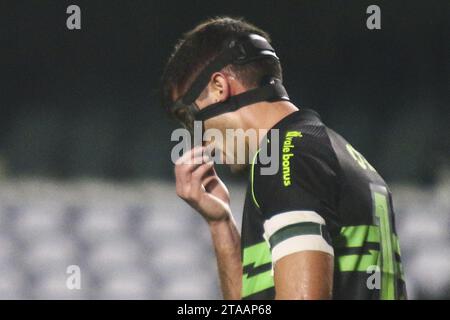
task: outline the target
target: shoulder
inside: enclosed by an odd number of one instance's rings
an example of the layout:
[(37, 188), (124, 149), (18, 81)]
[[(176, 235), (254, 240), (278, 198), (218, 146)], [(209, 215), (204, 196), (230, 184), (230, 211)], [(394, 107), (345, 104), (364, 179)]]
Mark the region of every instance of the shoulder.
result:
[(294, 123), (281, 129), (274, 136), (273, 131), (266, 146), (260, 149), (251, 168), (251, 180), (253, 193), (263, 211), (278, 212), (282, 210), (301, 207), (319, 210), (320, 203), (333, 204), (338, 193), (339, 185), (339, 166), (328, 136), (327, 128), (323, 125), (301, 123), (300, 126)]
[(329, 156), (333, 151), (329, 136), (329, 130), (323, 123), (319, 115), (314, 111), (310, 109), (302, 109), (297, 112), (295, 112), (284, 119), (270, 131), (268, 135), (272, 143), (278, 144), (278, 149), (281, 155), (284, 153), (292, 153), (300, 155), (305, 155), (310, 154), (318, 156)]
[[(267, 142), (262, 145), (255, 158), (253, 168), (255, 177), (259, 179), (266, 180), (280, 176), (288, 170), (293, 172), (300, 171), (303, 175), (306, 167), (318, 174), (324, 173), (332, 171), (337, 172), (338, 168), (337, 158), (328, 135), (328, 130), (326, 126), (320, 123), (295, 123), (295, 122), (281, 128), (272, 129), (267, 136), (268, 138)], [(276, 172), (273, 170), (267, 174), (269, 166), (271, 169), (278, 168)]]

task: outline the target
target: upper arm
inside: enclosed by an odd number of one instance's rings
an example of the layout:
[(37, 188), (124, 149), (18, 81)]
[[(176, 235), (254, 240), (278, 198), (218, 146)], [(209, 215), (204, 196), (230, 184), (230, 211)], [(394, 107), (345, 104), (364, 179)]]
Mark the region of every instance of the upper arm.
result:
[(319, 251), (300, 251), (283, 257), (275, 264), (274, 273), (274, 279), (276, 295), (276, 299), (287, 299), (292, 300), (303, 299), (307, 300), (324, 299), (332, 299), (333, 277), (333, 255)]
[(313, 211), (289, 211), (280, 213), (267, 220), (264, 225), (265, 236), (270, 246), (274, 271), (275, 290), (277, 299), (330, 299), (332, 294), (334, 252), (328, 232), (325, 221), (319, 214)]

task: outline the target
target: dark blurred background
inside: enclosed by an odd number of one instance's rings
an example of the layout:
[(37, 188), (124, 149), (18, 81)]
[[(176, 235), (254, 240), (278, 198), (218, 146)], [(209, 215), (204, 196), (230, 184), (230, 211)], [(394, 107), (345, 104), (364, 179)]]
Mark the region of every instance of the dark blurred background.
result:
[[(411, 299), (450, 299), (450, 141), (449, 137), (450, 1), (309, 0), (275, 1), (191, 1), (0, 0), (0, 275), (0, 299), (203, 299), (220, 298), (215, 259), (207, 226), (175, 193), (170, 156), (172, 130), (177, 127), (159, 104), (158, 89), (162, 69), (178, 37), (204, 19), (218, 15), (241, 16), (268, 31), (283, 65), (285, 84), (292, 99), (298, 106), (316, 109), (328, 126), (338, 131), (366, 156), (388, 182), (393, 192), (397, 231), (400, 237), (408, 294)], [(230, 190), (232, 211), (240, 226), (246, 177), (232, 177), (224, 167), (218, 169)], [(66, 9), (71, 3), (81, 7), (81, 30), (68, 30)], [(374, 3), (381, 8), (381, 30), (368, 30), (366, 8)], [(71, 265), (79, 266), (82, 277), (82, 290), (68, 290), (66, 269)]]
[[(296, 105), (317, 109), (327, 124), (352, 142), (389, 181), (409, 181), (419, 183), (433, 183), (436, 173), (448, 158), (450, 149), (448, 124), (449, 60), (449, 1), (441, 1), (181, 1), (2, 1), (0, 12), (1, 19), (0, 154), (3, 170), (8, 176), (39, 175), (61, 178), (88, 176), (117, 179), (128, 179), (171, 176), (170, 155), (170, 132), (177, 125), (170, 121), (159, 104), (158, 85), (163, 66), (177, 38), (203, 19), (217, 15), (242, 16), (269, 32), (284, 67), (285, 84)], [(71, 4), (80, 5), (82, 13), (82, 30), (69, 31), (66, 27), (66, 7)], [(382, 30), (366, 29), (366, 9), (371, 3), (381, 6)]]

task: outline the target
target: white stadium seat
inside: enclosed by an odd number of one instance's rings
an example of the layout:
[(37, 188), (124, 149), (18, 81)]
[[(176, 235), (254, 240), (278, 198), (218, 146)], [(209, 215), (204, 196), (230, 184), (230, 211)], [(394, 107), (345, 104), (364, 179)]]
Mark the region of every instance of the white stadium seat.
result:
[[(67, 183), (33, 180), (0, 183), (0, 299), (178, 299), (197, 299), (220, 298), (216, 263), (208, 229), (202, 218), (176, 196), (173, 183), (161, 182), (124, 185), (93, 181), (82, 181)], [(436, 297), (450, 289), (450, 253), (448, 249), (450, 218), (449, 184), (441, 184), (433, 191), (401, 186), (392, 188), (397, 216), (397, 224), (410, 299), (423, 292)], [(245, 190), (245, 185), (230, 186), (234, 214), (239, 225)], [(69, 290), (65, 282), (69, 276), (66, 272), (69, 265), (78, 265), (81, 269), (81, 290)]]

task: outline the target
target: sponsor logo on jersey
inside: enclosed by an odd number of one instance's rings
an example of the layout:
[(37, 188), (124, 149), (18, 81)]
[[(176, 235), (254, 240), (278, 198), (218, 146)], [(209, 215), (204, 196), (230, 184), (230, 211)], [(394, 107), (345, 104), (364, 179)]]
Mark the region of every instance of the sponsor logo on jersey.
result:
[(287, 187), (291, 185), (291, 176), (290, 159), (295, 155), (291, 152), (294, 147), (293, 141), (292, 143), (293, 138), (301, 138), (303, 134), (299, 131), (288, 131), (286, 134), (283, 144), (282, 153), (282, 162), (283, 180), (283, 184), (286, 188)]

